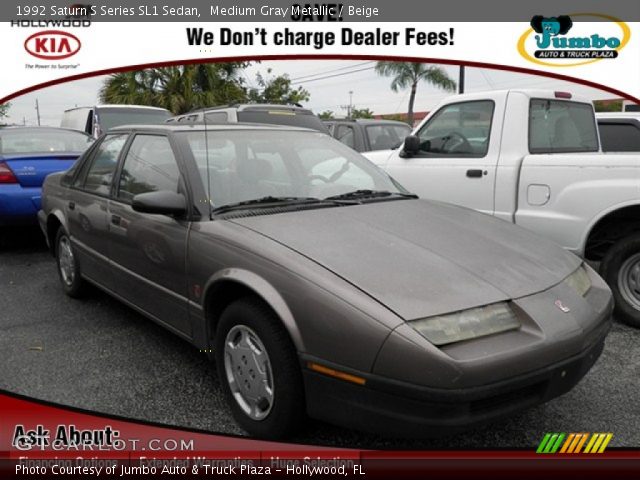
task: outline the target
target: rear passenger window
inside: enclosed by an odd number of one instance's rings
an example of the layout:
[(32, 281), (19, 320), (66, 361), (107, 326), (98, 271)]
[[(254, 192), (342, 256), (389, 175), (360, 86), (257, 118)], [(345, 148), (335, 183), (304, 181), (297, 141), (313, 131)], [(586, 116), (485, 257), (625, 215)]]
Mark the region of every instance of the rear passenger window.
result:
[(209, 112), (211, 113), (206, 113), (204, 116), (206, 121), (212, 123), (226, 123), (228, 120), (228, 116), (226, 112), (212, 112), (214, 113)]
[(135, 195), (155, 191), (167, 191), (178, 192), (179, 179), (180, 175), (178, 165), (167, 137), (154, 135), (136, 135), (126, 156), (119, 181), (118, 198), (130, 203)]
[(599, 128), (603, 152), (640, 152), (640, 124), (636, 125), (628, 123), (616, 123), (604, 124), (600, 123)]
[(593, 152), (598, 151), (598, 143), (595, 118), (592, 106), (589, 104), (559, 100), (539, 99), (532, 99), (530, 103), (529, 116), (529, 153), (554, 153)]
[(105, 195), (109, 194), (113, 177), (117, 164), (120, 153), (127, 139), (128, 134), (110, 134), (104, 138), (90, 162), (89, 166), (85, 174), (81, 174), (78, 180), (78, 184), (82, 189), (94, 192), (98, 194)]

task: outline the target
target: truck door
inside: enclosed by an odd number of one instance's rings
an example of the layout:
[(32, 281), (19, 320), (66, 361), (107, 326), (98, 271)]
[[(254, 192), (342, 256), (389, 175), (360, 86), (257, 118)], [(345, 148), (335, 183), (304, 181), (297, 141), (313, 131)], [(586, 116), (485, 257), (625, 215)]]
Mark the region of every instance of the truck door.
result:
[(494, 214), (494, 190), (500, 143), (500, 129), (506, 95), (492, 99), (479, 99), (447, 104), (441, 107), (417, 132), (420, 142), (420, 151), (409, 158), (403, 158), (399, 152), (393, 155), (387, 164), (387, 171), (406, 188), (421, 197), (453, 203), (485, 212), (490, 214)]

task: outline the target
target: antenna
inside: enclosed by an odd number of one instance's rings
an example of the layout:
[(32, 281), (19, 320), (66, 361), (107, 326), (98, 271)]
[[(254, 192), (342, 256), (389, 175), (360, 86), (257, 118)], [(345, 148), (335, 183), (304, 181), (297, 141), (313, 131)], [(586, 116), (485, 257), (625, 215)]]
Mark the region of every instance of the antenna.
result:
[(208, 134), (206, 114), (203, 106), (203, 120), (205, 132), (205, 149), (207, 172), (207, 202), (209, 213), (209, 219), (212, 220), (213, 211), (211, 193), (210, 170), (209, 162), (208, 139)]

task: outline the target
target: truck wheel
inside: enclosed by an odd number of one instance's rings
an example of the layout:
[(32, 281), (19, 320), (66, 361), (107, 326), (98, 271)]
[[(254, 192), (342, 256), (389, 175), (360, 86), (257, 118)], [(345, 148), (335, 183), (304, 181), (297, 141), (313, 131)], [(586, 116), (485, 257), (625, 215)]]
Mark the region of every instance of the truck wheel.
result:
[(258, 299), (247, 297), (233, 303), (223, 311), (216, 332), (215, 353), (218, 375), (223, 390), (236, 421), (247, 433), (260, 438), (283, 438), (290, 435), (302, 425), (305, 417), (305, 408), (303, 383), (297, 355), (286, 330), (272, 311)]
[(55, 244), (55, 251), (59, 277), (64, 291), (69, 296), (75, 298), (81, 297), (85, 290), (86, 286), (85, 282), (81, 277), (79, 265), (74, 253), (69, 237), (63, 228), (59, 228), (56, 235)]
[(600, 271), (602, 276), (611, 288), (615, 299), (615, 312), (618, 319), (632, 326), (640, 328), (640, 234), (634, 234), (617, 241), (609, 250), (603, 259)]

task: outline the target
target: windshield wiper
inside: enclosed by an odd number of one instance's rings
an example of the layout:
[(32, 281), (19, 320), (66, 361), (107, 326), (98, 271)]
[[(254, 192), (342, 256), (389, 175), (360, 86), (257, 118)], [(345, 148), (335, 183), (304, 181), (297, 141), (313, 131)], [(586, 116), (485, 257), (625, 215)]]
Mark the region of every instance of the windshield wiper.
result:
[(323, 200), (313, 197), (303, 197), (269, 196), (228, 204), (212, 209), (212, 214), (220, 214), (235, 210), (252, 208), (257, 206), (262, 207), (266, 207), (283, 204), (290, 205), (297, 205), (315, 203), (322, 203)]
[(361, 189), (356, 191), (348, 192), (343, 194), (327, 197), (326, 200), (361, 200), (382, 198), (386, 197), (397, 198), (405, 198), (418, 199), (417, 195), (411, 193), (393, 192), (382, 190)]

